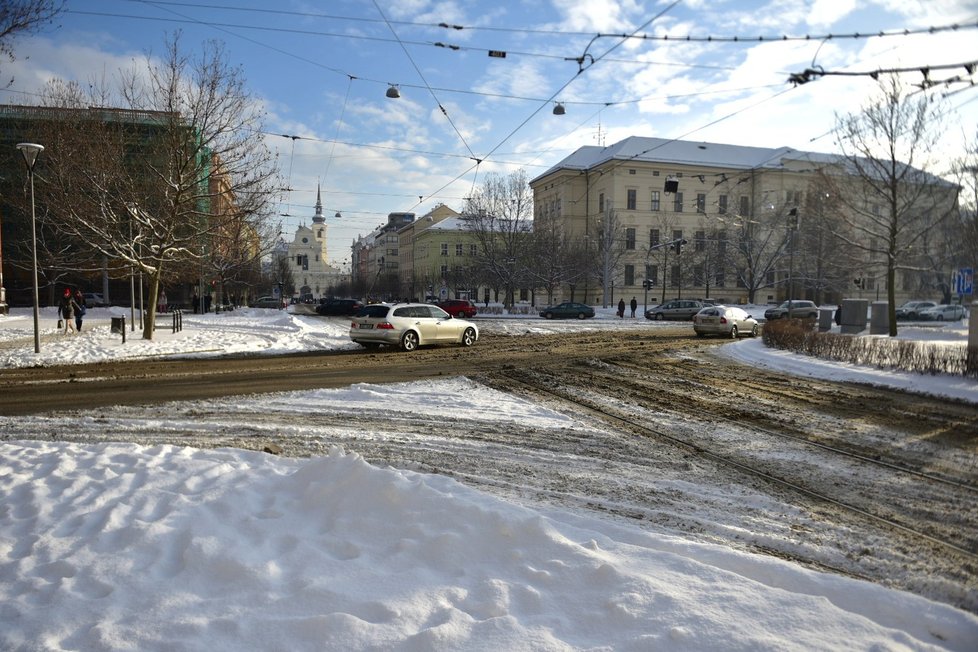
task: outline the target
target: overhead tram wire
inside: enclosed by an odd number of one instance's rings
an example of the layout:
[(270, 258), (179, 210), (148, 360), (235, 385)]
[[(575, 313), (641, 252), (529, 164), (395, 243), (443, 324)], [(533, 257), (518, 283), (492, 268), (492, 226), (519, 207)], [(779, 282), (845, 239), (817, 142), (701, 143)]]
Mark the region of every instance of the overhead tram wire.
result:
[[(716, 43), (751, 43), (881, 38), (932, 34), (978, 28), (978, 21), (912, 29), (888, 30), (816, 35), (775, 35), (765, 36), (713, 35), (695, 36), (691, 34), (677, 35), (600, 34), (604, 37), (613, 37), (681, 43), (695, 42)], [(125, 0), (132, 3), (157, 6), (167, 5), (248, 13), (263, 13), (298, 17), (305, 19), (311, 18), (368, 23), (388, 22), (392, 24), (412, 27), (439, 28), (454, 31), (488, 32), (561, 36), (594, 36), (593, 32), (533, 29), (529, 28), (468, 25), (392, 20), (382, 21), (377, 19), (310, 12), (289, 11), (274, 9), (248, 8), (167, 0)], [(68, 10), (68, 13), (85, 13), (74, 11)]]
[(428, 83), (424, 75), (398, 35), (377, 2), (377, 0), (374, 0), (373, 3), (378, 13), (383, 17), (385, 22), (392, 33), (408, 59), (425, 85), (427, 89), (443, 114), (449, 122), (461, 142), (474, 160), (479, 161), (452, 119), (448, 112), (440, 101), (437, 95)]
[[(559, 88), (543, 103), (506, 136), (501, 141), (479, 160), (479, 163), (486, 160), (506, 142), (522, 128), (545, 107), (549, 105), (557, 96), (579, 77), (584, 70), (580, 70)], [(642, 29), (664, 15), (677, 5), (682, 0), (675, 0), (637, 29)], [(427, 196), (435, 196), (470, 172), (472, 167), (441, 186), (438, 190)], [(592, 65), (621, 45), (621, 41), (596, 59), (592, 61)]]

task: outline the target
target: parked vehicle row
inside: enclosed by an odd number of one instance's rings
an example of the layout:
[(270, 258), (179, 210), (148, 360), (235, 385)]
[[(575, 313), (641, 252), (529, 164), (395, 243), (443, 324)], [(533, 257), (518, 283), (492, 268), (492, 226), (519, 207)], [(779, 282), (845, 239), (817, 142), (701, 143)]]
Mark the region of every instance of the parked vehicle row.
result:
[(649, 309), (645, 313), (646, 319), (655, 320), (691, 320), (705, 305), (702, 301), (694, 300), (672, 300)]
[(286, 307), (286, 303), (284, 299), (271, 296), (263, 296), (254, 300), (250, 303), (250, 307), (257, 308), (283, 309)]

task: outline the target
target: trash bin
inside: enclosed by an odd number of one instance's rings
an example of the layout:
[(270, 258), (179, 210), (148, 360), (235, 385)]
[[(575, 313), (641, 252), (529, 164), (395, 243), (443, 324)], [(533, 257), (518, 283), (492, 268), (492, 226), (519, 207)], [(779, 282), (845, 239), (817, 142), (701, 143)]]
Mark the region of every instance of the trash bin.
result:
[(125, 330), (125, 316), (119, 317), (112, 317), (111, 320), (110, 333), (119, 333), (124, 334)]

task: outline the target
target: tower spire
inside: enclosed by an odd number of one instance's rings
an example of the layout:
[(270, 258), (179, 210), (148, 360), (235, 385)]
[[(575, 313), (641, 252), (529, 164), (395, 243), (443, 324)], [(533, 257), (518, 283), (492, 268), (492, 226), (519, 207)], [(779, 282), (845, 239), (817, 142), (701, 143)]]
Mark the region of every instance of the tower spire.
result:
[(316, 224), (321, 224), (325, 223), (325, 219), (322, 213), (323, 209), (322, 205), (321, 196), (320, 184), (317, 182), (317, 198), (315, 208), (315, 214), (312, 220)]

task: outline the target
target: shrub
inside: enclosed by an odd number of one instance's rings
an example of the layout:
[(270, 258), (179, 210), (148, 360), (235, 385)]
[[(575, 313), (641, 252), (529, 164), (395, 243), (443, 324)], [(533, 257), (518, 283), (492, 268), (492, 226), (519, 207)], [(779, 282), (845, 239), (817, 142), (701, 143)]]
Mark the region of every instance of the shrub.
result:
[(821, 358), (917, 373), (961, 375), (978, 378), (978, 354), (970, 353), (966, 346), (922, 341), (901, 340), (884, 337), (850, 335), (817, 332), (811, 323), (806, 321), (782, 319), (765, 323), (763, 331), (763, 341), (768, 347), (791, 351)]

